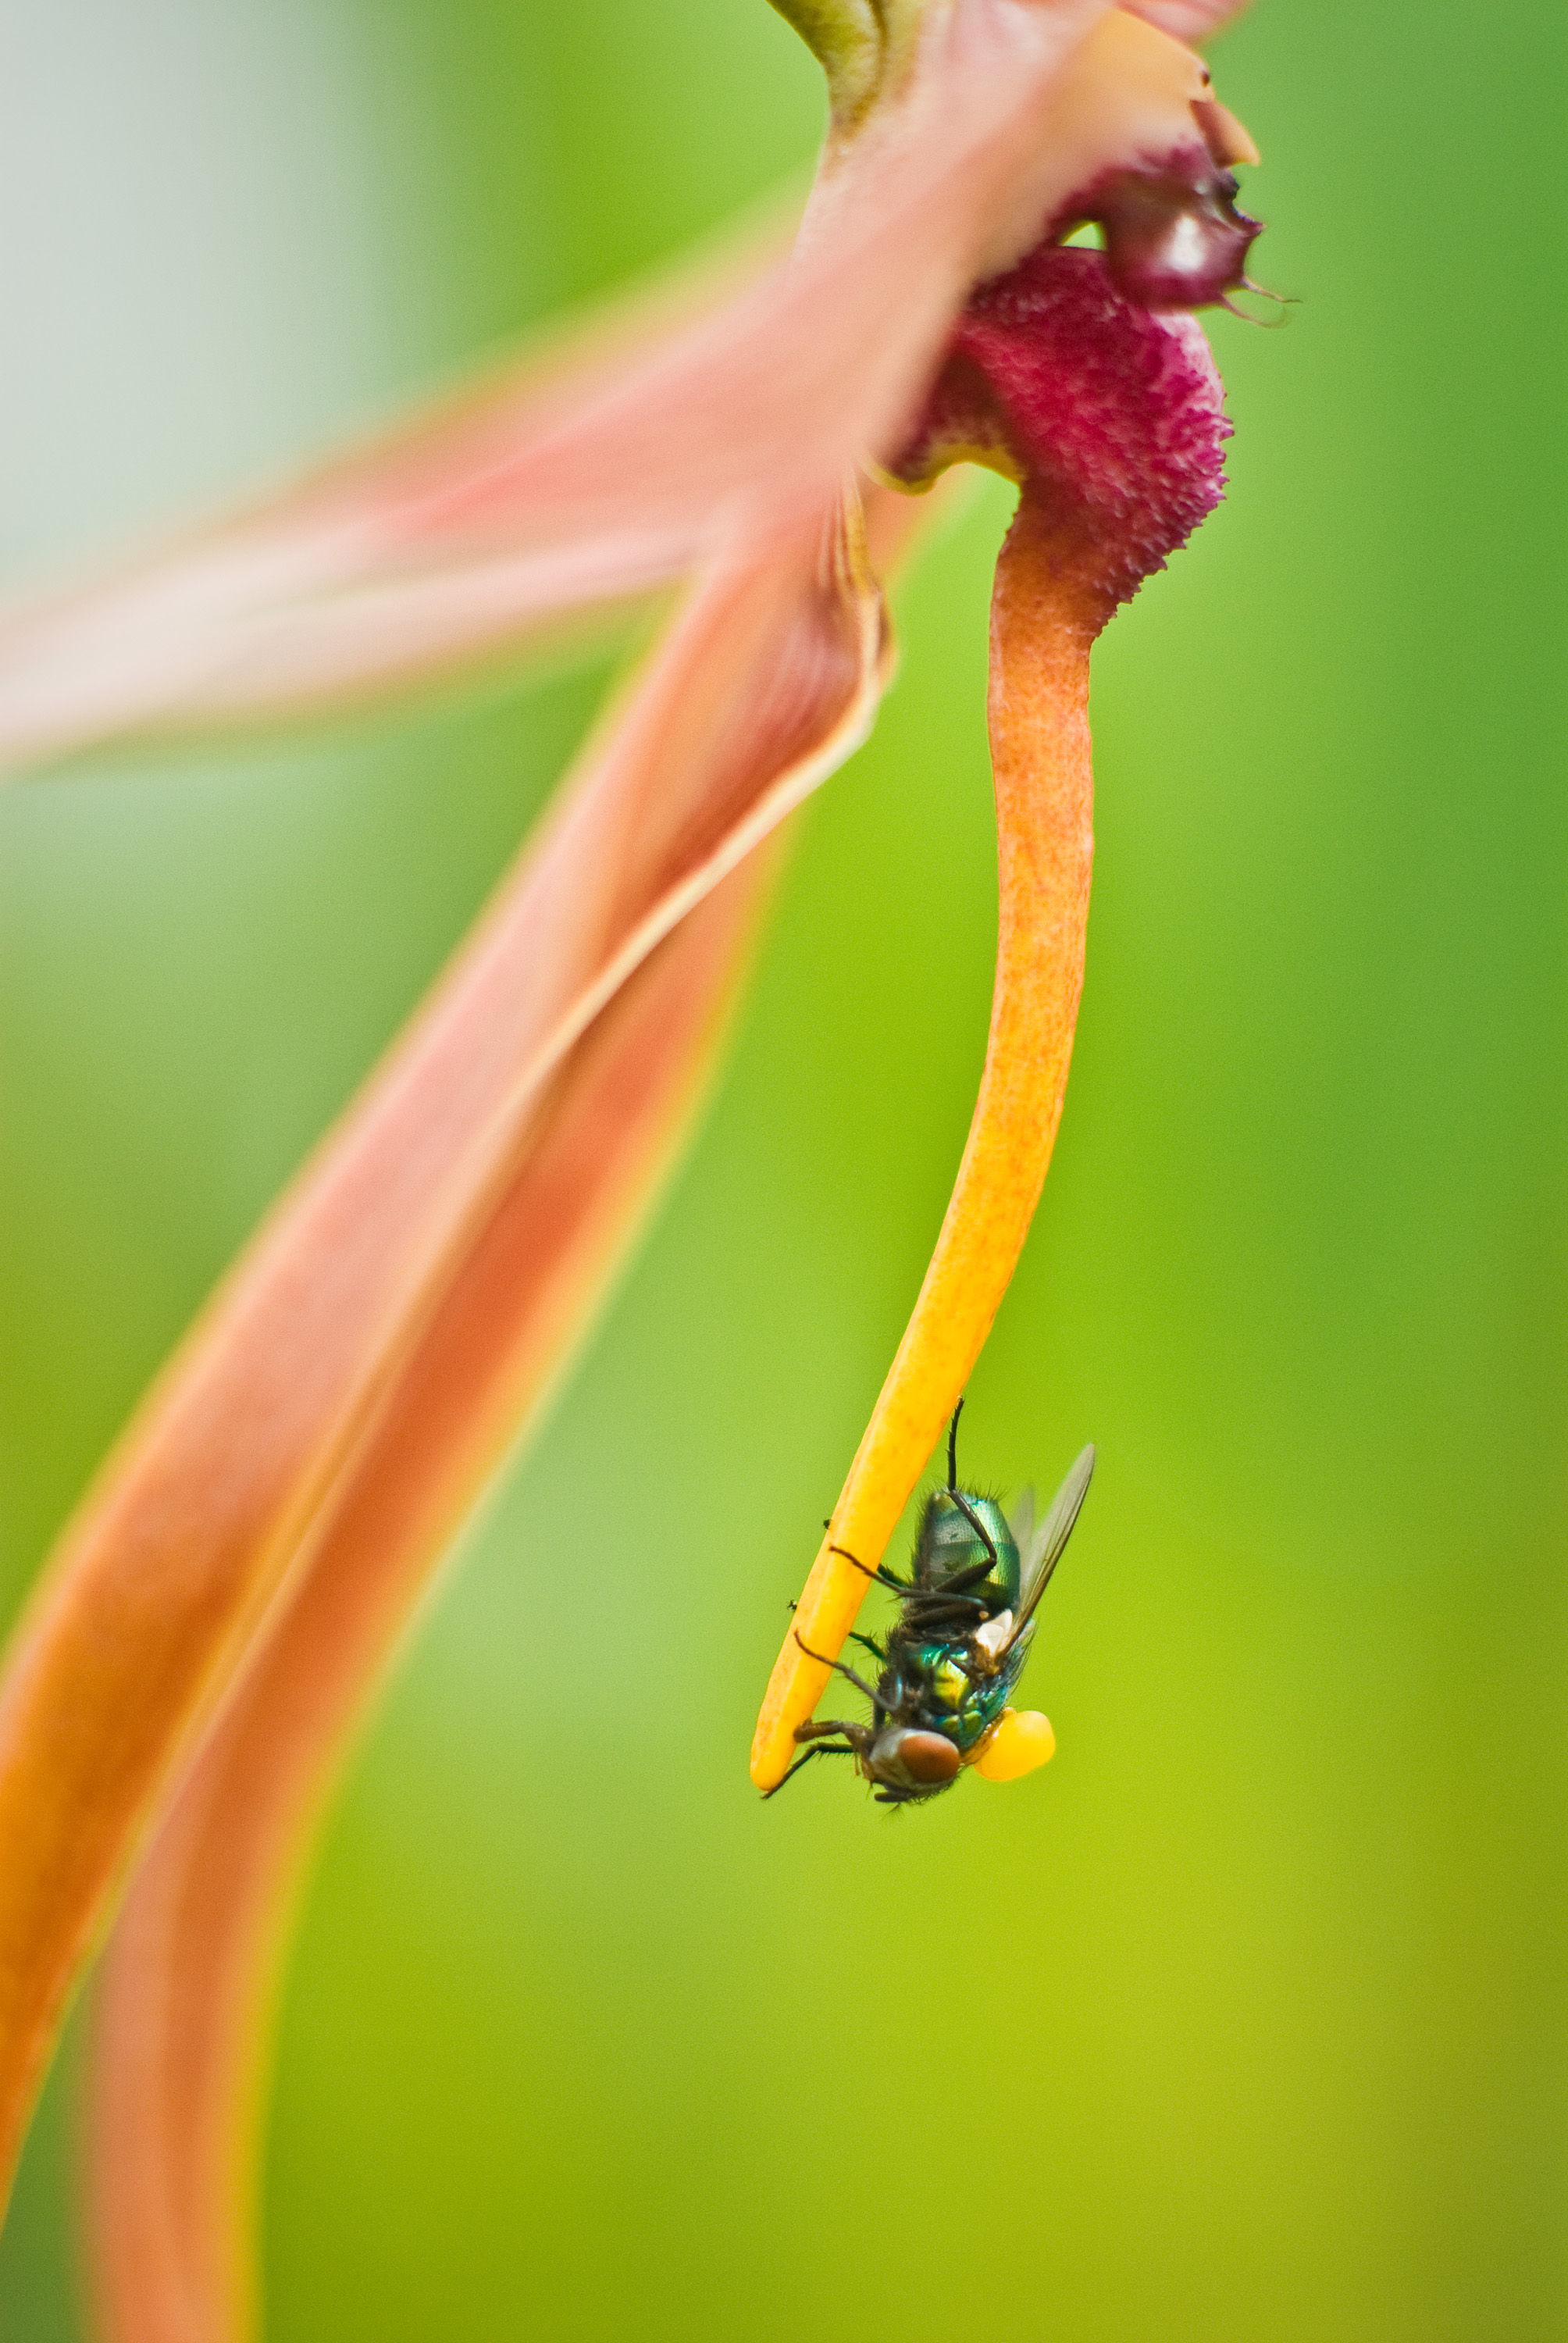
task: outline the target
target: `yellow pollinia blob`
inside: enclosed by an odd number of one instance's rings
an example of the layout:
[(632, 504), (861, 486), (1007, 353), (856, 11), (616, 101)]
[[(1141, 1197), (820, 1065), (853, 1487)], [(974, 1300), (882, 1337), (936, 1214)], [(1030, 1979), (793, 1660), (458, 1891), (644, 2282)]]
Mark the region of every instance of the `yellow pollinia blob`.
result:
[(1056, 1751), (1056, 1738), (1050, 1720), (1040, 1712), (1016, 1712), (1010, 1708), (1005, 1711), (973, 1761), (972, 1769), (985, 1779), (1000, 1784), (1019, 1779), (1050, 1762)]

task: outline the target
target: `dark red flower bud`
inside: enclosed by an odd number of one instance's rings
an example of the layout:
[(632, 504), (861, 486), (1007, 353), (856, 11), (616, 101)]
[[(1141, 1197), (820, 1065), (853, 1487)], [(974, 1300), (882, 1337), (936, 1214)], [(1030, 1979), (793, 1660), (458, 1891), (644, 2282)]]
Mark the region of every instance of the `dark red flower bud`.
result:
[(1236, 180), (1228, 171), (1208, 172), (1195, 182), (1181, 170), (1157, 175), (1131, 171), (1115, 175), (1093, 193), (1092, 206), (1084, 216), (1104, 230), (1106, 264), (1114, 281), (1130, 300), (1150, 309), (1191, 309), (1216, 304), (1244, 284), (1248, 252), (1261, 226), (1235, 209)]

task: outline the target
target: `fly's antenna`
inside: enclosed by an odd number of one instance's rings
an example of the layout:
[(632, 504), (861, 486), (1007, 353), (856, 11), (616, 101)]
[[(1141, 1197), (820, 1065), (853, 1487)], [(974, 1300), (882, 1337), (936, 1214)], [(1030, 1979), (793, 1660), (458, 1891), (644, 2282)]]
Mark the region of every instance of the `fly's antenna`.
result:
[(956, 1450), (959, 1422), (965, 1402), (961, 1395), (957, 1403), (950, 1421), (948, 1442), (948, 1486), (950, 1493), (957, 1493)]
[(1241, 306), (1228, 295), (1217, 305), (1241, 319), (1264, 329), (1277, 329), (1289, 324), (1291, 310), (1300, 305), (1298, 297), (1285, 296), (1244, 277), (1235, 290), (1247, 293), (1256, 300), (1275, 304), (1274, 315), (1264, 315)]
[(847, 1560), (851, 1565), (874, 1583), (897, 1591), (901, 1596), (911, 1592), (910, 1585), (879, 1564), (874, 1569), (866, 1565), (846, 1548), (837, 1544), (829, 1544), (828, 1551)]

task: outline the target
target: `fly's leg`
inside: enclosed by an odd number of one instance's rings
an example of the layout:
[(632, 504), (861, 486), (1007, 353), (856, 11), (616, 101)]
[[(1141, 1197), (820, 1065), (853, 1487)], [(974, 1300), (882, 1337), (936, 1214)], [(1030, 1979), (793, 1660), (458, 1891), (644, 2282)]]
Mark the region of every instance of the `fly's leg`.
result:
[(990, 1607), (984, 1598), (961, 1593), (954, 1593), (944, 1587), (915, 1597), (905, 1607), (903, 1624), (923, 1624), (986, 1614)]
[[(846, 1639), (859, 1644), (869, 1652), (884, 1666), (887, 1663), (887, 1653), (873, 1639), (852, 1630)], [(792, 1613), (798, 1609), (798, 1603), (792, 1598), (787, 1606)]]
[(876, 1692), (851, 1668), (842, 1661), (832, 1660), (805, 1645), (797, 1628), (794, 1632), (798, 1647), (809, 1657), (841, 1674), (876, 1705), (878, 1698)]
[[(901, 1594), (906, 1594), (911, 1591), (911, 1583), (901, 1580), (879, 1564), (875, 1569), (868, 1567), (847, 1549), (833, 1544), (828, 1550), (849, 1562), (853, 1567), (872, 1581)], [(829, 1527), (831, 1523), (825, 1523), (824, 1527)]]
[(954, 1588), (962, 1588), (978, 1582), (998, 1565), (999, 1558), (993, 1540), (957, 1483), (957, 1441), (959, 1423), (965, 1403), (961, 1395), (954, 1408), (949, 1429), (948, 1446), (948, 1494), (968, 1521), (986, 1549), (989, 1561), (984, 1569), (963, 1573), (950, 1584)]
[(829, 1719), (811, 1719), (797, 1728), (794, 1738), (799, 1743), (817, 1741), (839, 1734), (850, 1746), (853, 1754), (860, 1754), (863, 1746), (869, 1745), (871, 1737), (864, 1726), (852, 1721)]
[(819, 1741), (806, 1749), (803, 1755), (793, 1762), (778, 1783), (762, 1794), (765, 1800), (776, 1796), (784, 1785), (814, 1758), (820, 1755), (842, 1754), (855, 1755), (856, 1752), (849, 1743), (837, 1743)]
[(969, 1588), (980, 1583), (991, 1574), (993, 1564), (990, 1559), (959, 1572), (939, 1590), (945, 1594), (964, 1594)]
[(982, 1624), (990, 1613), (992, 1607), (980, 1598), (962, 1596), (950, 1598), (945, 1595), (908, 1606), (899, 1630), (904, 1640), (933, 1640), (965, 1634)]
[[(950, 1488), (948, 1493), (980, 1540), (988, 1554), (990, 1569), (996, 1567), (1000, 1559), (992, 1537), (963, 1493), (955, 1488)], [(972, 1574), (965, 1573), (955, 1584), (969, 1583)]]

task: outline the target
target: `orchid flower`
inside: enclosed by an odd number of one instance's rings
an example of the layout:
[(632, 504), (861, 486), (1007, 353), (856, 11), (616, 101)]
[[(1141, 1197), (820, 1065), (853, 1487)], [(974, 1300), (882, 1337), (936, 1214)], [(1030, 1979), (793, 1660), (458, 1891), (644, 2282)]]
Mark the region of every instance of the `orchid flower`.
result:
[[(1208, 0), (1153, 0), (1135, 16), (1092, 0), (779, 0), (828, 70), (832, 117), (817, 180), (791, 251), (736, 289), (657, 319), (630, 307), (562, 357), (518, 366), (266, 505), (0, 620), (0, 757), (14, 764), (71, 755), (113, 739), (319, 712), (513, 650), (546, 626), (685, 580), (685, 598), (447, 973), (239, 1259), (133, 1421), (65, 1534), (15, 1636), (0, 1694), (0, 2151), (9, 2170), (71, 1990), (125, 1886), (97, 1995), (90, 2088), (92, 2224), (110, 2343), (222, 2343), (252, 2323), (248, 2222), (261, 2042), (287, 1900), (337, 1756), (441, 1555), (556, 1380), (633, 1234), (698, 1095), (762, 907), (779, 825), (864, 737), (891, 665), (879, 582), (927, 509), (910, 494), (965, 457), (1020, 482), (993, 605), (991, 715), (1002, 908), (990, 1044), (970, 1141), (930, 1272), (816, 1564), (791, 1636), (769, 1687), (752, 1760), (761, 1787), (780, 1779), (876, 1564), (986, 1336), (1040, 1196), (1061, 1103), (1082, 970), (1090, 849), (1087, 654), (1103, 621), (1216, 501), (1224, 423), (1208, 347), (1187, 312), (1239, 282), (1251, 230), (1231, 207), (1229, 165), (1256, 157), (1188, 47), (1229, 10)], [(1101, 226), (1102, 254), (1063, 244), (1085, 222)]]

